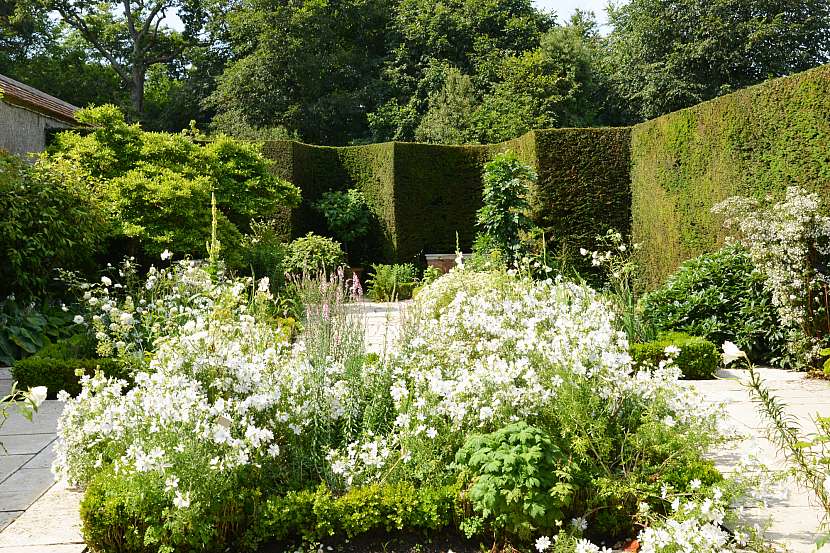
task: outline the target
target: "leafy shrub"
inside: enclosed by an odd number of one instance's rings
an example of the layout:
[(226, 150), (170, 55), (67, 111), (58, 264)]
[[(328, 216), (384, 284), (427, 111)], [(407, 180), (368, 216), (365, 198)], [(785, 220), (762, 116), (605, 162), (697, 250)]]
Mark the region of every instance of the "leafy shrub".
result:
[(661, 331), (678, 331), (705, 338), (718, 345), (729, 339), (745, 350), (754, 360), (774, 362), (785, 352), (786, 334), (781, 328), (771, 296), (765, 287), (763, 277), (756, 272), (747, 252), (738, 245), (729, 245), (716, 252), (699, 256), (682, 264), (663, 287), (644, 296), (641, 301), (644, 316)]
[[(681, 374), (677, 367), (638, 371), (632, 366), (627, 341), (615, 327), (608, 302), (593, 290), (573, 283), (536, 281), (502, 272), (478, 273), (455, 269), (420, 292), (407, 315), (407, 324), (390, 361), (397, 376), (392, 388), (401, 449), (411, 457), (396, 476), (415, 475), (428, 482), (447, 478), (447, 468), (470, 435), (496, 431), (520, 419), (548, 434), (569, 461), (575, 492), (565, 511), (566, 519), (587, 514), (590, 535), (605, 539), (629, 536), (641, 502), (647, 502), (654, 510), (665, 510), (661, 487), (673, 494), (692, 493), (689, 482), (700, 476), (685, 468), (699, 463), (708, 448), (723, 439), (717, 428), (719, 408), (702, 402), (695, 392), (677, 382)], [(671, 484), (663, 481), (667, 473), (680, 475)], [(348, 470), (355, 470), (362, 465), (355, 461)]]
[(45, 346), (36, 353), (34, 357), (48, 358), (64, 360), (77, 359), (90, 359), (95, 357), (96, 347), (96, 340), (87, 333), (79, 333), (67, 338), (60, 339)]
[(194, 505), (188, 509), (174, 508), (163, 482), (146, 473), (114, 474), (112, 467), (105, 467), (90, 481), (80, 505), (80, 515), (85, 543), (98, 552), (148, 553), (198, 550), (216, 552), (255, 549), (240, 540), (241, 529), (254, 526), (265, 501), (261, 492), (234, 478), (215, 483), (215, 493), (221, 494), (222, 501)]
[[(456, 455), (456, 464), (460, 472), (460, 479), (469, 485), (465, 493), (479, 519), (499, 535), (508, 534), (526, 540), (539, 528), (553, 528), (556, 521), (564, 518), (565, 508), (571, 503), (574, 489), (570, 482), (571, 476), (567, 469), (569, 462), (568, 456), (557, 447), (543, 430), (518, 422), (506, 426), (490, 434), (470, 436)], [(466, 529), (477, 530), (477, 524), (467, 521)]]
[[(634, 343), (630, 345), (630, 352), (635, 365), (642, 367), (656, 367), (669, 356), (674, 357), (674, 361), (687, 379), (712, 379), (721, 364), (721, 358), (717, 346), (704, 338), (692, 336), (676, 332), (662, 334), (658, 340), (644, 343)], [(675, 357), (671, 350), (666, 350), (673, 346), (679, 350)]]
[(306, 236), (293, 240), (288, 246), (285, 261), (285, 272), (298, 275), (303, 273), (314, 274), (321, 272), (327, 275), (345, 263), (345, 255), (339, 243), (331, 239), (309, 232)]
[(226, 264), (239, 268), (242, 259), (233, 258), (242, 234), (249, 232), (251, 220), (273, 217), (286, 207), (295, 207), (299, 202), (299, 191), (294, 185), (273, 176), (268, 163), (254, 146), (224, 136), (202, 145), (190, 131), (177, 134), (143, 132), (137, 124), (128, 124), (119, 110), (112, 106), (103, 106), (78, 111), (77, 119), (94, 126), (93, 131), (83, 135), (69, 131), (59, 133), (42, 164), (64, 175), (62, 168), (77, 172), (101, 191), (108, 208), (116, 218), (115, 238), (126, 240), (129, 248), (154, 258), (167, 249), (179, 255), (204, 256), (205, 242), (210, 238), (211, 220), (211, 192), (215, 193), (219, 211), (219, 237), (225, 248)]
[(270, 289), (275, 293), (282, 289), (285, 279), (285, 269), (284, 264), (288, 251), (287, 245), (283, 243), (282, 238), (273, 225), (267, 222), (252, 222), (252, 233), (244, 237), (241, 251), (244, 268), (251, 271), (252, 276), (258, 279), (265, 277), (269, 278)]
[(39, 308), (34, 305), (26, 307), (21, 307), (20, 303), (12, 299), (0, 300), (0, 364), (11, 365), (14, 361), (36, 353), (52, 340), (65, 336), (71, 331), (72, 321), (72, 315), (59, 308), (44, 305)]
[(30, 165), (0, 150), (0, 260), (0, 299), (14, 294), (19, 301), (27, 301), (48, 291), (56, 268), (88, 269), (95, 253), (109, 233), (104, 210), (96, 192), (92, 189), (79, 171), (64, 163), (55, 165), (60, 171), (52, 171), (49, 166), (39, 163)]
[(323, 216), (329, 229), (335, 237), (348, 247), (352, 246), (355, 241), (367, 235), (370, 229), (371, 213), (363, 193), (355, 188), (347, 191), (330, 191), (323, 193), (313, 205)]
[(523, 164), (513, 152), (499, 153), (484, 166), (483, 184), (483, 207), (477, 212), (477, 224), (486, 238), (479, 240), (487, 250), (499, 250), (509, 265), (521, 256), (522, 250), (522, 234), (534, 228), (528, 213), (530, 206), (528, 199), (529, 185), (536, 181), (537, 175), (530, 166)]
[(397, 264), (391, 265), (376, 264), (372, 265), (373, 274), (367, 279), (368, 291), (368, 297), (380, 301), (390, 301), (411, 299), (414, 287), (417, 283), (416, 270), (414, 264)]
[(16, 361), (12, 367), (12, 375), (22, 387), (46, 386), (50, 398), (54, 399), (60, 391), (64, 390), (72, 396), (76, 396), (81, 391), (80, 377), (77, 372), (92, 376), (97, 369), (107, 376), (131, 381), (134, 367), (125, 359), (100, 358), (86, 359), (66, 359), (35, 356)]

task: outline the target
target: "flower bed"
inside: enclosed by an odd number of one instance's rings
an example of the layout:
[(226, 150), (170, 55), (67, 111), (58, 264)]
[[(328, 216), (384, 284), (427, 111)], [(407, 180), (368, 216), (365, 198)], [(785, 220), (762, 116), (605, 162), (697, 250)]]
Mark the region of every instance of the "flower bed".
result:
[(106, 551), (254, 550), (271, 541), (286, 545), (363, 536), (371, 532), (459, 530), (475, 541), (542, 550), (594, 552), (640, 534), (645, 551), (668, 551), (678, 527), (698, 551), (722, 551), (732, 539), (718, 526), (739, 489), (702, 458), (706, 450), (723, 439), (717, 428), (719, 411), (677, 383), (681, 372), (669, 362), (653, 370), (634, 371), (625, 334), (616, 329), (612, 309), (590, 288), (563, 281), (536, 282), (509, 274), (453, 270), (422, 290), (413, 305), (399, 347), (384, 361), (363, 352), (361, 323), (342, 305), (350, 290), (341, 277), (299, 285), (312, 295), (298, 340), (293, 343), (260, 305), (268, 300), (267, 285), (244, 295), (244, 283), (212, 280), (215, 300), (183, 313), (174, 330), (155, 337), (148, 366), (135, 375), (133, 386), (100, 373), (82, 378), (80, 395), (67, 401), (59, 426), (57, 473), (88, 489), (82, 507), (85, 538), (95, 550)]

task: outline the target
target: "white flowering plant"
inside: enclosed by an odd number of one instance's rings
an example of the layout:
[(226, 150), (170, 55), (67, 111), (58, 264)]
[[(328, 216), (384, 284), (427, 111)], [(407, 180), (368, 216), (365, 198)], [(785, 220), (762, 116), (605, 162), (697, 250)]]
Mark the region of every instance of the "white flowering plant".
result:
[[(385, 360), (365, 354), (359, 312), (350, 305), (360, 288), (339, 274), (294, 283), (304, 306), (301, 333), (293, 343), (261, 313), (241, 301), (222, 300), (236, 281), (211, 282), (220, 289), (204, 307), (184, 309), (175, 328), (154, 338), (147, 368), (136, 375), (134, 385), (99, 374), (83, 378), (81, 394), (67, 401), (60, 423), (55, 472), (88, 489), (82, 510), (88, 543), (99, 550), (112, 546), (112, 539), (135, 540), (129, 551), (148, 546), (161, 551), (251, 549), (270, 535), (260, 516), (302, 528), (305, 520), (318, 520), (335, 529), (355, 526), (327, 521), (337, 497), (361, 498), (361, 490), (421, 489), (424, 508), (430, 509), (433, 495), (443, 514), (424, 518), (431, 526), (454, 523), (446, 500), (448, 490), (456, 490), (460, 514), (471, 522), (466, 528), (493, 532), (519, 546), (540, 535), (553, 535), (572, 518), (568, 531), (582, 551), (596, 551), (587, 538), (632, 537), (643, 503), (656, 515), (670, 513), (673, 497), (702, 501), (716, 485), (732, 493), (702, 453), (724, 439), (718, 428), (720, 410), (678, 383), (679, 371), (669, 360), (652, 370), (638, 371), (632, 365), (626, 334), (615, 327), (615, 311), (604, 297), (587, 287), (559, 280), (538, 281), (507, 272), (480, 273), (457, 268), (422, 290), (410, 310), (400, 343)], [(455, 456), (472, 437), (524, 426), (536, 428), (538, 438), (519, 445), (526, 433), (515, 432), (517, 452), (497, 449), (496, 455), (555, 453), (554, 472), (536, 482), (534, 474), (492, 470), (487, 461)], [(313, 512), (266, 513), (265, 505), (306, 505), (312, 500)], [(483, 476), (503, 478), (492, 501)], [(366, 512), (348, 516), (377, 520), (369, 503)], [(530, 461), (522, 465), (529, 471), (552, 463)], [(526, 510), (512, 502), (535, 498)], [(480, 505), (463, 514), (469, 499)], [(545, 497), (557, 493), (553, 505)]]
[(713, 207), (713, 212), (725, 215), (725, 226), (738, 231), (738, 240), (746, 248), (755, 267), (763, 275), (765, 286), (770, 292), (781, 324), (787, 331), (787, 354), (782, 363), (802, 368), (813, 367), (830, 331), (830, 217), (824, 214), (819, 196), (798, 187), (787, 187), (785, 198), (778, 201), (771, 197), (762, 200), (738, 196), (729, 198)]
[[(569, 478), (558, 482), (574, 489), (562, 511), (570, 516), (588, 515), (596, 534), (621, 535), (631, 531), (631, 522), (639, 502), (649, 501), (657, 511), (668, 509), (669, 503), (661, 495), (661, 486), (685, 491), (691, 479), (700, 478), (709, 486), (721, 478), (702, 457), (707, 448), (723, 439), (718, 430), (719, 408), (700, 401), (694, 392), (678, 383), (679, 370), (666, 361), (653, 370), (635, 371), (628, 353), (627, 337), (614, 326), (614, 310), (602, 296), (586, 287), (563, 281), (535, 281), (504, 272), (484, 273), (455, 269), (422, 291), (411, 308), (402, 341), (390, 360), (395, 415), (393, 432), (382, 438), (375, 436), (332, 455), (338, 469), (352, 485), (381, 480), (410, 479), (426, 482), (446, 482), (456, 478), (451, 463), (468, 436), (497, 431), (520, 420), (546, 431), (568, 460)], [(371, 454), (365, 460), (359, 453), (368, 447)]]
[[(177, 334), (188, 322), (219, 308), (244, 313), (254, 310), (275, 312), (267, 278), (255, 283), (249, 278), (233, 278), (220, 271), (217, 275), (208, 265), (190, 260), (181, 260), (162, 267), (150, 266), (145, 275), (141, 275), (134, 258), (125, 258), (118, 267), (109, 267), (107, 273), (97, 282), (82, 281), (72, 274), (65, 273), (61, 276), (80, 296), (81, 313), (75, 316), (74, 323), (86, 326), (97, 342), (97, 353), (102, 357), (117, 357), (130, 356), (143, 360), (152, 353), (156, 339)], [(166, 251), (162, 255), (162, 261), (169, 261), (173, 255)]]
[(638, 267), (634, 254), (641, 246), (637, 243), (629, 243), (620, 231), (610, 228), (605, 234), (596, 236), (597, 250), (580, 249), (580, 254), (591, 262), (591, 267), (601, 270), (603, 278), (603, 290), (617, 315), (618, 327), (625, 330), (630, 340), (642, 342), (656, 339), (656, 330), (645, 318), (638, 303), (639, 296)]
[[(388, 380), (380, 363), (363, 362), (363, 350), (338, 347), (330, 332), (327, 336), (328, 356), (302, 334), (296, 343), (290, 343), (279, 329), (242, 309), (228, 309), (225, 303), (215, 302), (211, 309), (189, 312), (191, 318), (173, 334), (158, 338), (147, 370), (136, 374), (134, 385), (99, 374), (82, 379), (82, 392), (75, 398), (60, 396), (67, 403), (59, 422), (57, 456), (53, 469), (57, 475), (81, 486), (110, 486), (129, 497), (125, 490), (142, 490), (159, 505), (141, 505), (154, 512), (143, 532), (169, 547), (223, 543), (240, 528), (222, 526), (215, 519), (226, 515), (224, 504), (244, 510), (249, 502), (264, 501), (265, 494), (312, 486), (322, 481), (336, 487), (341, 483), (326, 457), (327, 453), (372, 432), (373, 408), (382, 413), (388, 404)], [(358, 325), (357, 334), (363, 338), (357, 319), (341, 320), (343, 324)], [(317, 322), (306, 319), (306, 331), (314, 328)], [(316, 341), (323, 332), (309, 334)], [(354, 346), (356, 340), (342, 336)], [(245, 505), (233, 503), (235, 497)]]

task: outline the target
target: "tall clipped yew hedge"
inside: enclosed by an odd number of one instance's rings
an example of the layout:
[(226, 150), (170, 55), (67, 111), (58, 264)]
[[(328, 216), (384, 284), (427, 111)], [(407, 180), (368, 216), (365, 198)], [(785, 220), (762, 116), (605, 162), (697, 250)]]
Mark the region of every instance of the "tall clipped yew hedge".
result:
[(791, 76), (773, 80), (633, 127), (631, 142), (632, 231), (634, 240), (643, 243), (640, 253), (647, 283), (652, 288), (657, 286), (685, 260), (718, 249), (725, 237), (720, 218), (710, 213), (711, 206), (735, 194), (761, 197), (782, 195), (787, 186), (797, 185), (820, 194), (825, 200), (830, 199), (830, 65)]
[(379, 225), (376, 253), (388, 261), (411, 261), (420, 254), (454, 252), (457, 233), (462, 249), (470, 250), (476, 232), (475, 215), (482, 203), (482, 167), (497, 151), (514, 150), (521, 160), (534, 166), (539, 174), (538, 186), (533, 195), (533, 216), (555, 247), (572, 251), (583, 245), (591, 245), (595, 236), (612, 227), (627, 231), (630, 211), (629, 174), (629, 129), (551, 129), (531, 132), (502, 144), (454, 146), (399, 142), (346, 147), (321, 147), (292, 142), (272, 142), (264, 144), (263, 153), (274, 160), (277, 174), (302, 188), (303, 204), (292, 214), (291, 223), (293, 235), (324, 230), (324, 222), (311, 206), (323, 192), (357, 187), (363, 191)]

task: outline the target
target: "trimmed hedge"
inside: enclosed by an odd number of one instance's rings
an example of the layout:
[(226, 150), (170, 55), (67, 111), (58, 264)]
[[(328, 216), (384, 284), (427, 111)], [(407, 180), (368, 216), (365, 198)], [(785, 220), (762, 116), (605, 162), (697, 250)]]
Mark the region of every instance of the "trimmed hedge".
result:
[[(382, 531), (407, 530), (427, 532), (441, 530), (451, 526), (461, 515), (458, 485), (440, 487), (422, 486), (417, 488), (411, 483), (385, 483), (353, 488), (342, 495), (336, 496), (324, 486), (314, 490), (291, 491), (284, 495), (274, 495), (266, 498), (260, 490), (240, 485), (234, 493), (208, 505), (198, 505), (203, 515), (223, 522), (211, 528), (214, 546), (203, 551), (262, 551), (261, 544), (287, 543), (296, 546), (301, 539), (306, 543), (316, 543), (330, 538), (351, 539)], [(159, 486), (148, 484), (139, 474), (114, 476), (111, 467), (106, 467), (89, 485), (80, 506), (83, 533), (86, 543), (98, 552), (140, 553), (157, 551), (159, 537), (166, 543), (177, 542), (176, 550), (190, 551), (189, 532), (170, 520), (170, 496)]]
[(643, 244), (639, 254), (647, 289), (655, 288), (685, 260), (720, 248), (726, 236), (720, 218), (710, 213), (711, 206), (735, 194), (762, 198), (766, 195), (781, 196), (787, 186), (796, 185), (818, 193), (827, 200), (830, 196), (830, 65), (826, 65), (809, 71), (763, 83), (635, 126), (632, 132), (631, 148), (632, 224), (633, 240)]
[(629, 350), (635, 364), (642, 367), (657, 367), (661, 361), (666, 359), (666, 347), (675, 346), (679, 348), (680, 352), (674, 362), (681, 370), (685, 379), (712, 379), (720, 364), (721, 358), (715, 345), (704, 338), (692, 336), (682, 333), (675, 332), (661, 335), (658, 340), (645, 343), (635, 343), (630, 345)]
[(80, 378), (76, 371), (82, 371), (87, 375), (93, 375), (96, 370), (103, 371), (106, 376), (121, 378), (131, 382), (133, 368), (128, 366), (122, 360), (109, 358), (85, 359), (66, 359), (35, 356), (16, 361), (11, 370), (13, 379), (17, 381), (20, 388), (25, 389), (37, 386), (46, 386), (48, 390), (48, 398), (55, 399), (59, 391), (64, 390), (74, 397), (81, 391)]
[(380, 259), (389, 262), (413, 262), (424, 253), (444, 253), (456, 250), (456, 234), (463, 250), (470, 251), (476, 231), (476, 212), (482, 205), (482, 167), (494, 154), (510, 149), (539, 172), (538, 188), (534, 190), (532, 211), (535, 221), (545, 229), (557, 252), (593, 245), (595, 236), (613, 227), (627, 232), (630, 210), (628, 128), (556, 129), (534, 131), (501, 144), (459, 146), (397, 142), (345, 147), (321, 147), (292, 142), (267, 142), (263, 148), (264, 155), (274, 160), (274, 172), (302, 188), (303, 204), (294, 212), (291, 223), (293, 236), (298, 236), (310, 231), (325, 232), (322, 216), (310, 206), (327, 190), (344, 190), (355, 187), (363, 192), (379, 223), (379, 241), (373, 248)]

